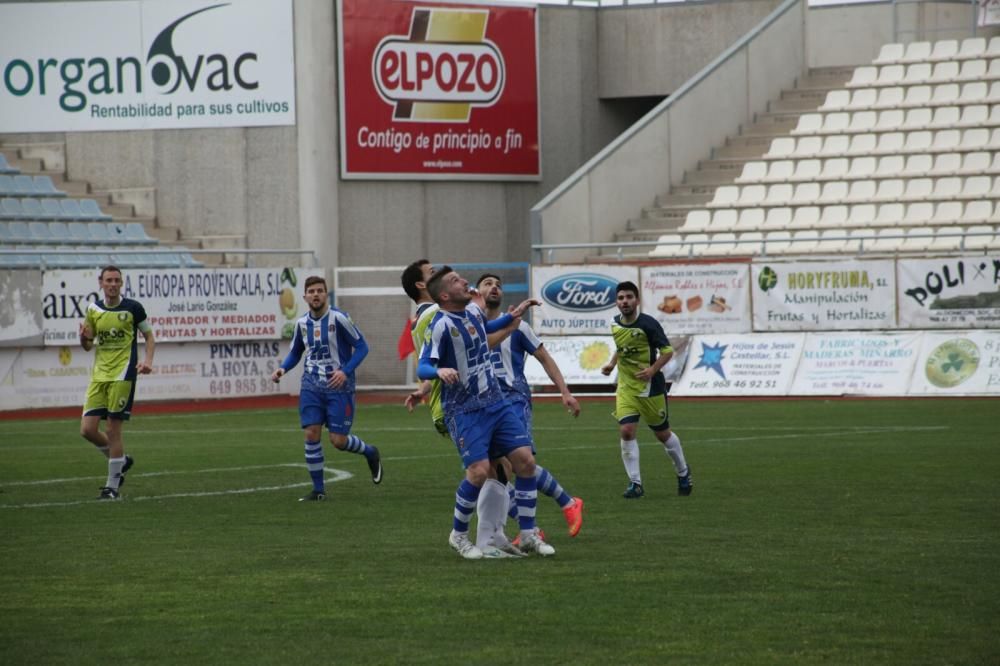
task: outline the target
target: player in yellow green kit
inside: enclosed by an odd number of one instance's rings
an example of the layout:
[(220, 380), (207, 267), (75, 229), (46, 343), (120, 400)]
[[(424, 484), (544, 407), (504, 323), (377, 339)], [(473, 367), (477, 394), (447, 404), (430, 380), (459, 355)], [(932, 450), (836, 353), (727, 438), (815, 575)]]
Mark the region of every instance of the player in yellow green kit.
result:
[[(79, 341), (85, 352), (95, 348), (95, 359), (81, 420), (81, 435), (97, 447), (108, 460), (108, 478), (97, 499), (115, 500), (120, 498), (120, 488), (126, 473), (133, 465), (132, 458), (125, 455), (122, 434), (123, 423), (130, 418), (137, 375), (151, 373), (155, 346), (153, 333), (142, 305), (136, 301), (120, 296), (123, 283), (121, 270), (114, 266), (107, 266), (100, 272), (99, 285), (105, 297), (89, 305), (84, 320), (79, 326)], [(145, 339), (145, 356), (142, 362), (138, 361), (137, 331), (142, 331)], [(99, 425), (102, 418), (107, 420), (105, 431), (101, 432)]]
[[(411, 329), (414, 347), (419, 353), (425, 342), (425, 336), (434, 317), (440, 308), (431, 298), (425, 286), (434, 272), (434, 266), (426, 259), (420, 259), (410, 264), (401, 275), (403, 289), (416, 305), (416, 317)], [(444, 436), (449, 436), (444, 420), (444, 412), (441, 400), (441, 381), (435, 380), (422, 382), (420, 388), (408, 396), (405, 403), (410, 412), (425, 396), (428, 401), (434, 426), (438, 433)]]
[(644, 493), (640, 471), (638, 444), (636, 440), (637, 425), (640, 419), (644, 420), (664, 447), (674, 465), (677, 476), (678, 494), (684, 496), (690, 495), (693, 485), (690, 469), (686, 462), (679, 438), (670, 430), (665, 379), (660, 371), (672, 357), (673, 351), (660, 323), (651, 316), (639, 312), (639, 290), (634, 283), (627, 281), (616, 285), (616, 303), (620, 314), (613, 319), (612, 330), (616, 350), (610, 362), (602, 368), (602, 373), (609, 376), (617, 363), (619, 369), (617, 383), (615, 417), (619, 424), (622, 458), (630, 483), (623, 496), (629, 499), (642, 497)]

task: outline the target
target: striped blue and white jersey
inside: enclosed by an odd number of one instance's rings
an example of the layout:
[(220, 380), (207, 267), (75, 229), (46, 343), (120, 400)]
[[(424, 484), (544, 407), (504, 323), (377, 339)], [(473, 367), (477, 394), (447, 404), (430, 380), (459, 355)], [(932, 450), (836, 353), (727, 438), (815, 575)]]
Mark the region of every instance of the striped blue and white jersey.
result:
[[(300, 359), (305, 355), (302, 384), (312, 388), (351, 394), (355, 389), (354, 372), (369, 352), (363, 336), (348, 314), (335, 308), (331, 308), (321, 317), (315, 320), (310, 311), (296, 321), (289, 352), (281, 365), (286, 372), (297, 365)], [(337, 369), (343, 370), (349, 379), (338, 389), (329, 388), (327, 383)]]
[(523, 372), (527, 354), (534, 354), (542, 343), (528, 323), (522, 321), (517, 330), (503, 340), (499, 346), (491, 351), (491, 361), (496, 375), (505, 393), (516, 393), (530, 402), (531, 396), (530, 386)]
[(421, 366), (429, 364), (437, 368), (452, 368), (458, 372), (459, 381), (453, 384), (441, 384), (445, 416), (478, 410), (503, 400), (503, 394), (494, 372), (487, 341), (486, 320), (483, 312), (476, 304), (469, 304), (463, 312), (454, 313), (441, 310), (435, 316), (426, 335), (421, 354)]

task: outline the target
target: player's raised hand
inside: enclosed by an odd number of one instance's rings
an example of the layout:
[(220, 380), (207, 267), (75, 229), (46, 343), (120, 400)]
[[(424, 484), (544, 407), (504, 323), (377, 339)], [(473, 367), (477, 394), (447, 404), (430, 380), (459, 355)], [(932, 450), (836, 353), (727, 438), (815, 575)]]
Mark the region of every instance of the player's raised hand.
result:
[(139, 362), (136, 367), (138, 374), (150, 374), (152, 371), (152, 366), (144, 362)]
[(523, 301), (515, 307), (508, 311), (514, 317), (521, 317), (527, 310), (529, 308), (533, 306), (540, 306), (541, 302), (538, 299), (530, 298)]
[(276, 383), (280, 383), (280, 379), (285, 373), (283, 368), (279, 367), (272, 373), (271, 378), (272, 382)]
[(347, 383), (348, 379), (346, 374), (343, 370), (339, 369), (334, 372), (328, 383), (329, 388), (339, 389)]
[(453, 384), (459, 382), (459, 375), (456, 369), (450, 368), (439, 368), (437, 371), (437, 375), (440, 380), (446, 384)]

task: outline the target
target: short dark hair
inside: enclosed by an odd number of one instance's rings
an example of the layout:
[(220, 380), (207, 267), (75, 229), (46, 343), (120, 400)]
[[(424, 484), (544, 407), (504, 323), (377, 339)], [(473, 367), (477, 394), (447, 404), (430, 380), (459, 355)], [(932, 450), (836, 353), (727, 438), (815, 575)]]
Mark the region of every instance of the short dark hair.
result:
[(415, 283), (423, 280), (423, 272), (422, 267), (430, 263), (427, 259), (419, 259), (406, 267), (401, 275), (401, 280), (402, 286), (407, 295), (415, 302), (420, 298), (420, 290)]
[(449, 266), (445, 265), (437, 270), (433, 274), (427, 283), (427, 290), (431, 297), (435, 302), (440, 303), (439, 298), (440, 295), (443, 290), (443, 285), (442, 283), (444, 276), (455, 271)]
[(324, 290), (329, 291), (325, 278), (320, 276), (310, 276), (305, 280), (304, 287), (304, 291), (308, 290), (309, 287), (315, 284), (323, 284)]
[(635, 295), (638, 300), (639, 296), (639, 290), (636, 284), (630, 281), (624, 281), (617, 284), (615, 289), (616, 297), (619, 292), (624, 291), (630, 291)]
[(502, 278), (498, 274), (488, 272), (483, 274), (477, 279), (475, 283), (477, 287), (482, 283), (482, 281), (488, 278), (493, 278), (502, 284), (503, 282)]
[(101, 270), (99, 277), (102, 280), (106, 272), (117, 272), (122, 275), (121, 269), (114, 265), (108, 265), (104, 266)]

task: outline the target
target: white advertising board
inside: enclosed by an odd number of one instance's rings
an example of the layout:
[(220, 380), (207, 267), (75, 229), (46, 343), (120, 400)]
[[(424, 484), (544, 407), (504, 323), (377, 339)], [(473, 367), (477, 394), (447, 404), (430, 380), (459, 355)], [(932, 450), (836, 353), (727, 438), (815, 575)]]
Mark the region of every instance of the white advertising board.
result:
[(41, 270), (0, 270), (0, 336), (0, 347), (33, 346), (42, 344), (43, 332), (41, 309), (39, 305), (41, 301), (42, 275)]
[[(139, 377), (136, 386), (137, 413), (141, 413), (141, 401), (182, 400), (213, 398), (230, 398), (298, 394), (301, 377), (301, 363), (282, 378), (280, 385), (270, 382), (270, 376), (287, 352), (287, 343), (276, 340), (265, 341), (198, 343), (170, 345), (157, 345), (152, 374)], [(93, 353), (84, 352), (80, 347), (65, 346), (20, 350), (0, 350), (0, 370), (6, 370), (0, 380), (0, 410), (28, 409), (82, 405), (93, 363)]]
[(668, 334), (732, 333), (751, 331), (749, 284), (750, 269), (748, 264), (721, 263), (711, 265), (697, 264), (642, 267), (640, 271), (643, 311), (660, 321)]
[[(610, 336), (597, 336), (545, 337), (541, 338), (544, 347), (554, 359), (568, 385), (588, 384), (593, 385), (615, 385), (617, 381), (617, 366), (608, 377), (601, 373), (601, 368), (609, 362), (615, 350), (613, 340)], [(670, 337), (671, 344), (674, 349), (674, 356), (664, 367), (662, 371), (668, 382), (674, 382), (678, 380), (684, 368), (691, 338), (684, 336)], [(525, 375), (530, 385), (547, 386), (552, 384), (540, 363), (532, 357), (525, 362)]]
[(815, 333), (807, 334), (799, 363), (790, 391), (794, 395), (873, 395), (900, 396), (906, 394), (920, 346), (921, 337), (919, 333), (879, 334), (858, 332), (854, 333)]
[(199, 0), (124, 0), (115, 2), (58, 2), (0, 3), (0, 126), (6, 132), (46, 132), (289, 125), (295, 124), (295, 74), (291, 0), (231, 0), (221, 3)]
[(671, 394), (683, 396), (742, 395), (787, 395), (804, 343), (805, 334), (761, 334), (749, 335), (721, 334), (695, 336), (688, 353), (686, 369), (679, 382), (674, 385)]
[(949, 395), (1000, 395), (1000, 331), (953, 331), (927, 332), (922, 334), (922, 343), (912, 378), (909, 394), (916, 395), (926, 394)]
[(900, 328), (1000, 328), (1000, 254), (929, 259), (898, 259), (898, 295)]
[[(309, 275), (324, 275), (324, 269), (277, 268), (273, 269), (129, 269), (124, 272), (123, 295), (139, 301), (143, 305), (153, 329), (157, 343), (220, 340), (252, 340), (291, 338), (294, 322), (307, 307), (302, 300), (302, 284)], [(83, 319), (88, 303), (99, 298), (97, 270), (57, 270), (44, 272), (42, 280), (42, 309), (46, 345), (76, 345), (79, 324)]]
[(859, 330), (894, 328), (896, 320), (895, 307), (895, 266), (891, 260), (862, 261), (849, 260), (832, 262), (754, 263), (752, 269), (753, 324), (755, 331)]
[(639, 270), (636, 266), (616, 265), (553, 265), (532, 268), (532, 296), (543, 302), (539, 310), (533, 314), (533, 326), (539, 335), (583, 335), (588, 334), (609, 335), (612, 318), (617, 314), (615, 286), (620, 282), (629, 280), (638, 286)]

